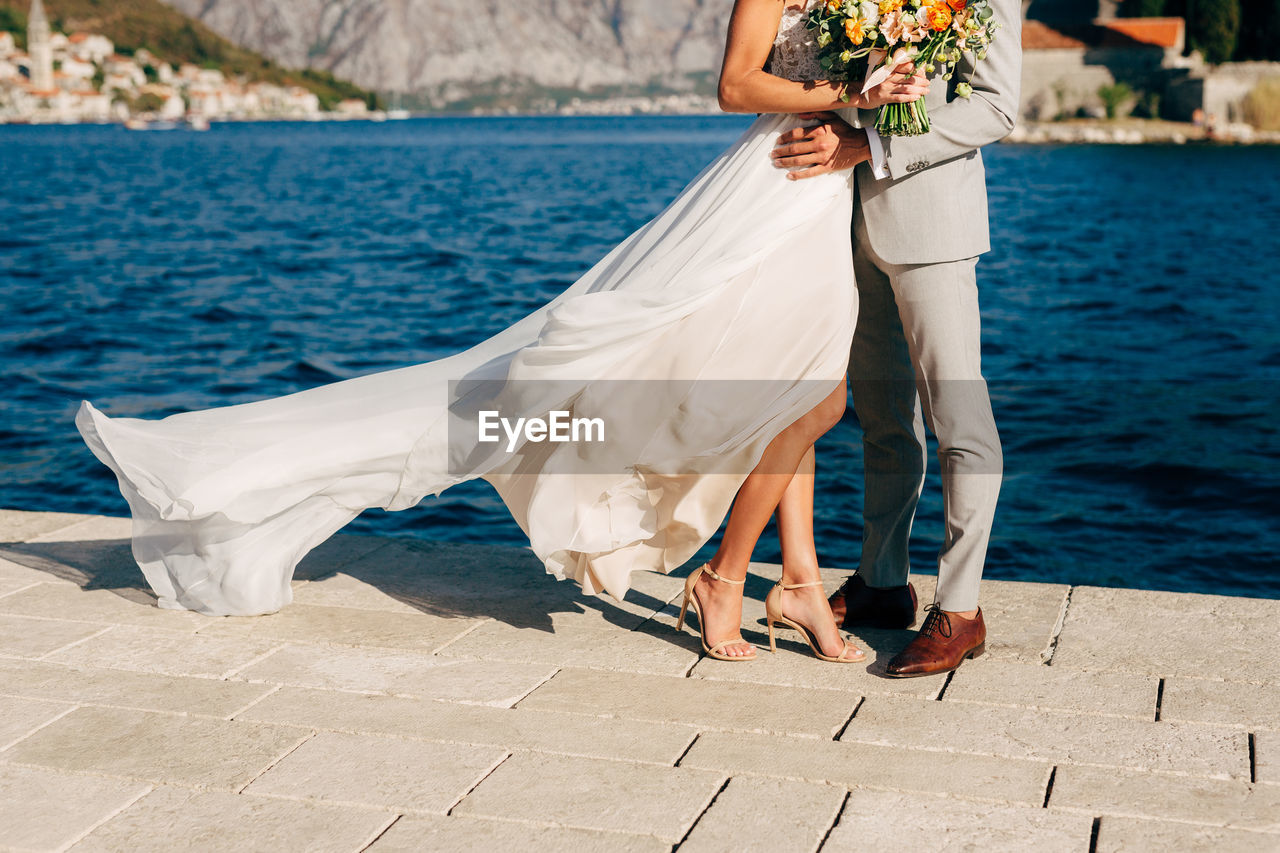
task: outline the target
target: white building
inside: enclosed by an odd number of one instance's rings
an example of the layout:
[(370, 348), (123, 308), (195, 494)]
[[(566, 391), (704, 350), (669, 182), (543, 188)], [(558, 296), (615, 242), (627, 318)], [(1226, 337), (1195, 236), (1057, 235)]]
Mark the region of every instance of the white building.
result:
[(109, 38), (99, 34), (75, 33), (68, 38), (68, 54), (78, 60), (96, 65), (102, 63), (109, 57), (115, 53), (115, 46)]
[(32, 87), (39, 91), (48, 91), (54, 89), (53, 68), (53, 51), (49, 23), (41, 0), (32, 0), (28, 22), (28, 52), (30, 56), (29, 72)]

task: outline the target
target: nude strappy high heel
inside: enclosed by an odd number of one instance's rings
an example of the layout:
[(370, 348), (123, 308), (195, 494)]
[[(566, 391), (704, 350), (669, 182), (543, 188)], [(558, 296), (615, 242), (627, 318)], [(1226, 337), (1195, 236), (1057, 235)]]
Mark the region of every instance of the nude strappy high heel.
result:
[[(866, 654), (846, 642), (839, 656), (831, 656), (823, 653), (813, 633), (805, 626), (783, 615), (781, 605), (782, 591), (822, 585), (822, 581), (787, 585), (779, 581), (765, 599), (766, 614), (771, 652), (776, 653), (776, 644), (774, 632), (775, 623), (785, 625), (800, 633), (816, 656), (822, 661), (841, 663), (854, 663), (866, 660)], [(856, 653), (850, 656), (851, 649)]]
[(687, 611), (691, 603), (699, 621), (699, 631), (703, 650), (712, 658), (725, 661), (748, 661), (756, 659), (754, 649), (749, 655), (733, 656), (726, 655), (721, 652), (726, 646), (738, 644), (747, 644), (745, 640), (740, 636), (709, 645), (706, 633), (706, 625), (701, 613), (699, 602), (694, 592), (698, 580), (704, 573), (718, 581), (734, 585), (745, 585), (745, 580), (734, 580), (721, 576), (711, 569), (708, 563), (696, 570), (686, 579), (684, 597), (676, 627), (678, 631), (683, 629)]

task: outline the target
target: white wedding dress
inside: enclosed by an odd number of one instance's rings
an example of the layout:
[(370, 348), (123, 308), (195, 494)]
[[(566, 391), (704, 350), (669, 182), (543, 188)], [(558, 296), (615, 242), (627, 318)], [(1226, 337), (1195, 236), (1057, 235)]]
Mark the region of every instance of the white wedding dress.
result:
[[(763, 115), (651, 222), (632, 235), (554, 301), (474, 348), (442, 360), (365, 376), (274, 399), (148, 420), (109, 417), (84, 401), (76, 425), (94, 454), (114, 471), (133, 516), (133, 553), (162, 606), (222, 616), (273, 613), (291, 601), (291, 575), (300, 558), (369, 507), (404, 510), (460, 481), (482, 477), (496, 488), (550, 573), (622, 597), (634, 570), (668, 571), (688, 560), (719, 528), (740, 485), (774, 436), (825, 397), (844, 374), (857, 313), (850, 249), (851, 172), (792, 182), (769, 159), (777, 135), (798, 123), (794, 116)], [(508, 418), (545, 416), (554, 409), (606, 420), (606, 443), (599, 445), (538, 443), (477, 445), (466, 416), (495, 400)], [(783, 18), (772, 60), (772, 72), (798, 81), (821, 77), (801, 14), (791, 9)]]

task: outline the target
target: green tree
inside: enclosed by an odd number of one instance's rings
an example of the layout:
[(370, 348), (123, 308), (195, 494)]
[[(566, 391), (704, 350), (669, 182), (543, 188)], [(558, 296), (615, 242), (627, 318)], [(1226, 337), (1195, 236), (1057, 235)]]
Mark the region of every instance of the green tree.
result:
[(1133, 96), (1133, 91), (1130, 86), (1122, 82), (1112, 84), (1099, 87), (1098, 94), (1103, 103), (1107, 119), (1117, 119), (1120, 107)]
[(1236, 59), (1265, 60), (1280, 61), (1280, 0), (1241, 0), (1242, 20)]
[(1124, 0), (1120, 12), (1123, 17), (1161, 17), (1167, 15), (1166, 0)]
[(1191, 47), (1200, 51), (1208, 62), (1219, 63), (1229, 61), (1236, 53), (1241, 21), (1241, 0), (1191, 0), (1188, 18), (1188, 34)]
[(7, 31), (14, 35), (17, 47), (26, 50), (26, 38), (27, 20), (26, 15), (16, 9), (5, 7), (0, 7), (0, 31)]
[(162, 108), (164, 104), (164, 99), (153, 93), (148, 92), (140, 95), (131, 101), (130, 106), (132, 112), (137, 113), (156, 112)]

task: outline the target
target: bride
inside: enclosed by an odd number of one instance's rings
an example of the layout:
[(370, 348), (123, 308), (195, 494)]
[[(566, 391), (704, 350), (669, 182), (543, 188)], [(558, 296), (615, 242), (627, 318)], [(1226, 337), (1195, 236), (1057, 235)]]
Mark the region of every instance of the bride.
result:
[[(273, 399), (149, 420), (106, 416), (86, 400), (76, 416), (77, 427), (96, 456), (114, 471), (133, 518), (133, 554), (163, 607), (220, 615), (264, 615), (290, 603), (292, 571), (304, 555), (369, 507), (404, 510), (460, 481), (483, 478), (494, 486), (552, 575), (575, 578), (586, 592), (624, 596), (633, 570), (670, 571), (690, 559), (729, 516), (721, 546), (709, 563), (688, 577), (681, 617), (693, 606), (706, 652), (723, 660), (749, 660), (756, 650), (741, 638), (742, 587), (755, 543), (776, 510), (784, 574), (766, 601), (771, 641), (775, 622), (798, 628), (819, 657), (846, 663), (864, 657), (841, 637), (822, 593), (812, 532), (814, 442), (841, 417), (846, 401), (845, 373), (857, 310), (850, 249), (851, 171), (798, 181), (770, 159), (776, 137), (802, 113), (916, 100), (928, 86), (908, 68), (846, 104), (843, 85), (822, 80), (806, 21), (807, 7), (788, 0), (738, 0), (732, 14), (720, 83), (721, 103), (729, 111), (765, 113), (666, 208), (547, 305), (475, 347), (445, 359), (360, 377)], [(511, 423), (563, 412), (604, 424), (606, 441), (597, 444), (524, 440), (478, 442), (476, 416), (496, 412)]]

